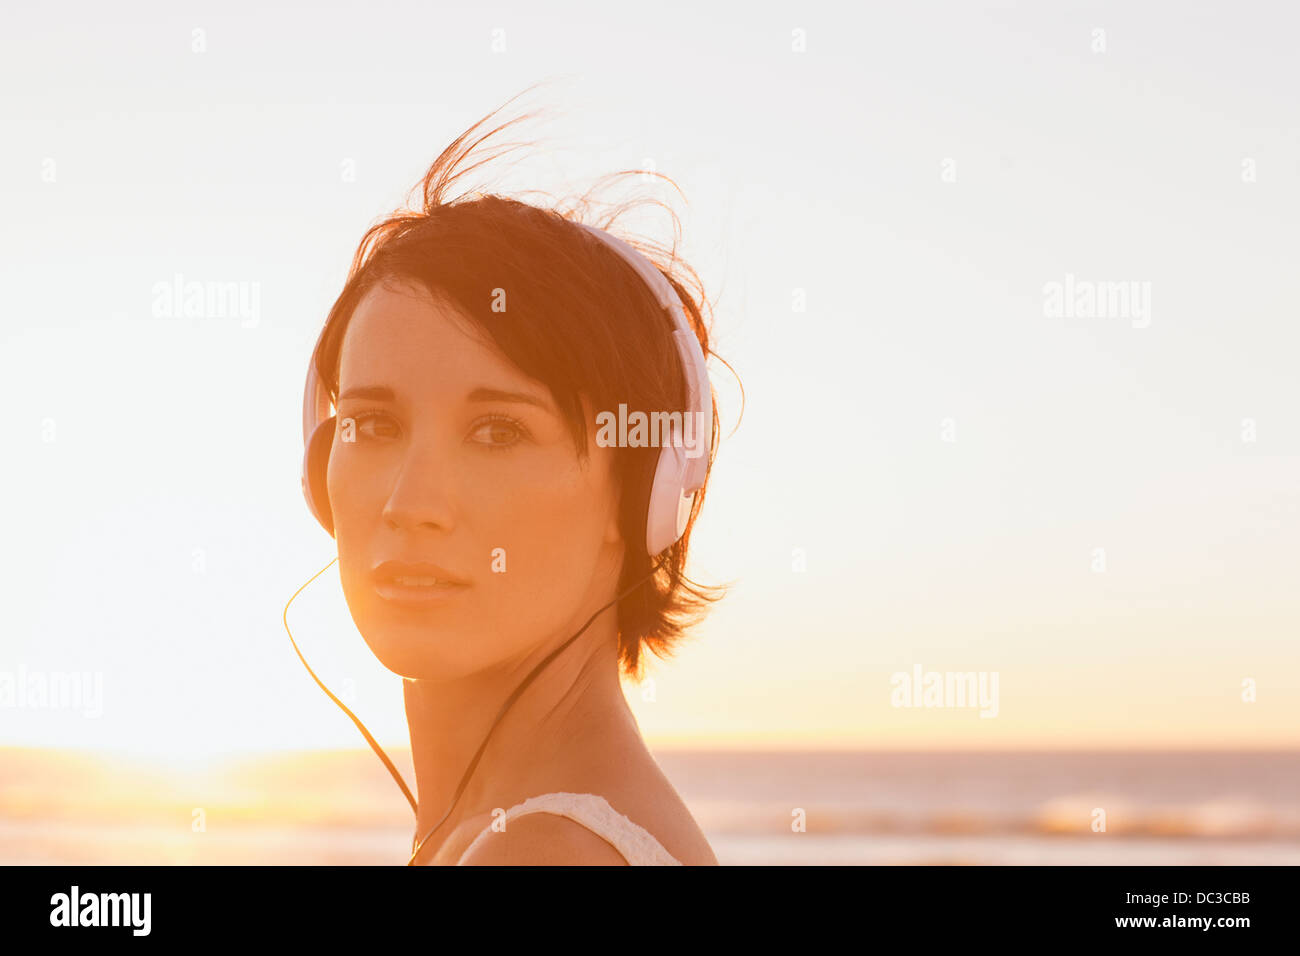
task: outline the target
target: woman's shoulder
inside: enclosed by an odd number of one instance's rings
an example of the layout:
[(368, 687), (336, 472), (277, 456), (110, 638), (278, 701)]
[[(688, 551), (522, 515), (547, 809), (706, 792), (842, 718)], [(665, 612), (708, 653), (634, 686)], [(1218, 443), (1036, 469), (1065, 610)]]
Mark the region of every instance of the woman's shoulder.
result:
[(448, 847), (455, 846), (448, 863), (501, 865), (535, 856), (538, 863), (550, 863), (546, 856), (555, 856), (558, 866), (571, 857), (575, 862), (644, 865), (717, 865), (716, 857), (689, 810), (666, 779), (660, 782), (632, 776), (617, 782), (541, 792), (466, 821)]
[(545, 772), (529, 774), (504, 788), (496, 807), (465, 819), (434, 858), (437, 863), (479, 862), (479, 852), (516, 856), (531, 846), (538, 848), (551, 839), (557, 852), (607, 858), (612, 851), (635, 865), (654, 864), (717, 865), (716, 857), (694, 817), (638, 734), (606, 735), (599, 743), (570, 751), (571, 759), (545, 762)]
[(667, 852), (685, 866), (718, 865), (712, 848), (689, 808), (655, 763), (654, 773), (640, 777), (629, 777), (604, 790), (603, 794), (613, 809), (643, 827), (654, 836)]
[(581, 822), (568, 813), (561, 813), (565, 806), (545, 798), (576, 795), (552, 793), (540, 795), (514, 807), (488, 824), (460, 854), (457, 865), (534, 865), (557, 866), (584, 865), (628, 865), (626, 849), (621, 849), (617, 834)]
[[(545, 865), (657, 865), (710, 864), (716, 862), (701, 835), (705, 856), (682, 833), (695, 825), (688, 811), (684, 811), (688, 826), (661, 807), (652, 807), (636, 815), (652, 823), (649, 828), (618, 809), (604, 794), (591, 792), (553, 791), (533, 796), (494, 816), (463, 852), (458, 862), (468, 864), (510, 864), (528, 861)], [(666, 844), (684, 847), (675, 853)], [(655, 834), (673, 834), (661, 838)]]

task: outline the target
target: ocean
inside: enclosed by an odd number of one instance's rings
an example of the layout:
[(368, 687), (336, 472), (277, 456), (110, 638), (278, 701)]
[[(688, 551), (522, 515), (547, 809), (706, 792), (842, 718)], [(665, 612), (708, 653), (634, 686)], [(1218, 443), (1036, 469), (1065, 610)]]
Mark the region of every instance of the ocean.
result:
[[(655, 749), (656, 759), (693, 812), (723, 865), (969, 865), (1300, 864), (1300, 751), (1219, 752), (1024, 752), (736, 751)], [(0, 864), (400, 865), (406, 860), (414, 826), (408, 804), (369, 749), (230, 758), (186, 767), (75, 752), (0, 748)], [(389, 751), (410, 782), (409, 754)]]

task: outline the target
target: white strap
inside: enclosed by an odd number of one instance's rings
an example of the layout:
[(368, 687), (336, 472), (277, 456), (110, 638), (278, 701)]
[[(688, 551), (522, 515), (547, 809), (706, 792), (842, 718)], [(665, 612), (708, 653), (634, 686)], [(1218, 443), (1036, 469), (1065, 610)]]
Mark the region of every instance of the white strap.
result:
[[(613, 808), (601, 795), (586, 793), (552, 792), (529, 798), (506, 811), (503, 818), (506, 822), (528, 813), (543, 812), (564, 816), (584, 826), (614, 846), (630, 865), (681, 865), (652, 834)], [(482, 843), (501, 831), (493, 829), (494, 824), (489, 824), (478, 835), (461, 856), (456, 865), (463, 865), (467, 857)]]

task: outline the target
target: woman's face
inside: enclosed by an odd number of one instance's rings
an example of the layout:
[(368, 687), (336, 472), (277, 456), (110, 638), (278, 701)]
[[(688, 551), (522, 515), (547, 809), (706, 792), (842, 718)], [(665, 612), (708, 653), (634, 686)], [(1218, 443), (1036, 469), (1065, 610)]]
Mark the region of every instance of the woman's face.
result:
[(453, 679), (520, 658), (557, 634), (566, 639), (611, 595), (623, 559), (612, 449), (595, 444), (593, 426), (587, 427), (589, 462), (580, 463), (569, 429), (545, 385), (524, 375), (457, 309), (417, 284), (374, 287), (357, 306), (342, 342), (336, 432), (327, 474), (343, 587), (354, 622), (376, 656), (390, 670), (407, 678)]

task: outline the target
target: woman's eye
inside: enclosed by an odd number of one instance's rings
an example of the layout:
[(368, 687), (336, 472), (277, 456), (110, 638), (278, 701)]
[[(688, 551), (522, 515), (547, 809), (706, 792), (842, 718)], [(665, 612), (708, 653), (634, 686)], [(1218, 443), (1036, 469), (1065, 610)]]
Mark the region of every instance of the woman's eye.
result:
[[(350, 428), (358, 441), (379, 440), (392, 440), (400, 437), (401, 431), (398, 422), (389, 415), (378, 413), (364, 413), (340, 420), (345, 441)], [(511, 419), (502, 417), (483, 421), (473, 429), (471, 435), (474, 442), (485, 446), (490, 450), (507, 450), (527, 435), (527, 431), (521, 424)]]
[(354, 419), (356, 431), (366, 438), (381, 439), (388, 439), (398, 437), (398, 426), (389, 416), (374, 414), (359, 415)]
[(510, 419), (501, 418), (486, 421), (477, 426), (472, 433), (475, 442), (488, 446), (489, 450), (504, 450), (515, 444), (522, 438), (523, 432), (522, 426)]

